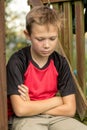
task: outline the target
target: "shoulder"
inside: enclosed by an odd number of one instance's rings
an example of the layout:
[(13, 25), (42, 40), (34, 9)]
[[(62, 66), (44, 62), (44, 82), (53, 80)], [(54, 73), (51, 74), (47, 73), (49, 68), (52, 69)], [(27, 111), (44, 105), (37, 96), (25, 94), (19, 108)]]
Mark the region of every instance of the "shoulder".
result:
[(58, 53), (59, 52), (54, 51), (51, 55), (51, 59), (52, 58), (55, 60), (63, 62), (61, 61), (65, 60), (65, 57)]
[(57, 69), (58, 70), (59, 70), (65, 66), (69, 66), (68, 65), (66, 58), (57, 52), (55, 51), (51, 54), (51, 58), (52, 58)]
[(13, 54), (10, 58), (8, 62), (8, 64), (13, 64), (16, 63), (14, 64), (18, 63), (22, 63), (27, 62), (27, 61), (29, 58), (29, 52), (30, 48), (29, 50), (30, 47), (24, 47), (26, 48), (21, 48), (23, 49), (19, 50)]
[(30, 58), (29, 52), (30, 54), (29, 50), (31, 50), (29, 48), (31, 47), (24, 47), (26, 48), (21, 48), (23, 49), (19, 50), (12, 55), (9, 60), (7, 64), (7, 70), (13, 70), (17, 68), (20, 70), (21, 70), (25, 71), (28, 65), (29, 61), (29, 56)]

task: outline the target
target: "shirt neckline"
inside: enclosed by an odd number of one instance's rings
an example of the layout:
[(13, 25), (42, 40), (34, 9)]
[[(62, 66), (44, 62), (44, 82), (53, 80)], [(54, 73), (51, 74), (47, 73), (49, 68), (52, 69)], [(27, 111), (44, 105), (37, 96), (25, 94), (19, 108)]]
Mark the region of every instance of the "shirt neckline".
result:
[(29, 53), (32, 64), (37, 68), (41, 70), (46, 68), (46, 66), (47, 68), (50, 62), (50, 55), (48, 59), (48, 60), (44, 66), (43, 67), (39, 67), (39, 66), (32, 58), (30, 49), (31, 47), (30, 45), (29, 49)]

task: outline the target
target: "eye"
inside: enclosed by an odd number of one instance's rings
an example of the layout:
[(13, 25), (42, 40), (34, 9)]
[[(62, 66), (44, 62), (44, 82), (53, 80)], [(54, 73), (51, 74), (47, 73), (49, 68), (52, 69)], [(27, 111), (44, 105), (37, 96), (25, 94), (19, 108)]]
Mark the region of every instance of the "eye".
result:
[(43, 39), (45, 38), (36, 38), (36, 40), (41, 41), (45, 40)]
[(53, 41), (58, 37), (50, 37), (50, 40)]

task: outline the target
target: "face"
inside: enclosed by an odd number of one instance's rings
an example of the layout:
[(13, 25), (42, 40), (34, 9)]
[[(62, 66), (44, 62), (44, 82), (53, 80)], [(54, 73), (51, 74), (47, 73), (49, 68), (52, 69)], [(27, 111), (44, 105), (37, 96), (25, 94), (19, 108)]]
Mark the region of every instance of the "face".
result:
[(34, 23), (32, 27), (32, 32), (30, 36), (29, 35), (29, 39), (30, 39), (32, 44), (31, 47), (31, 52), (33, 53), (30, 53), (38, 57), (39, 58), (49, 57), (49, 56), (55, 49), (56, 45), (58, 42), (58, 30), (56, 26), (51, 25), (51, 24), (47, 26), (48, 25), (39, 25)]

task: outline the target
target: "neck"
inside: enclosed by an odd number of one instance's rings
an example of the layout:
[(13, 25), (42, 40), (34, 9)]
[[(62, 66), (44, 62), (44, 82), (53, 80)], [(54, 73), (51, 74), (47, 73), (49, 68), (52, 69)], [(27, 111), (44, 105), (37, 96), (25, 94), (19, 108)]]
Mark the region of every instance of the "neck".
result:
[(36, 64), (39, 64), (37, 65), (41, 68), (47, 63), (48, 59), (48, 57), (43, 57), (33, 52), (31, 48), (31, 54), (32, 58)]

